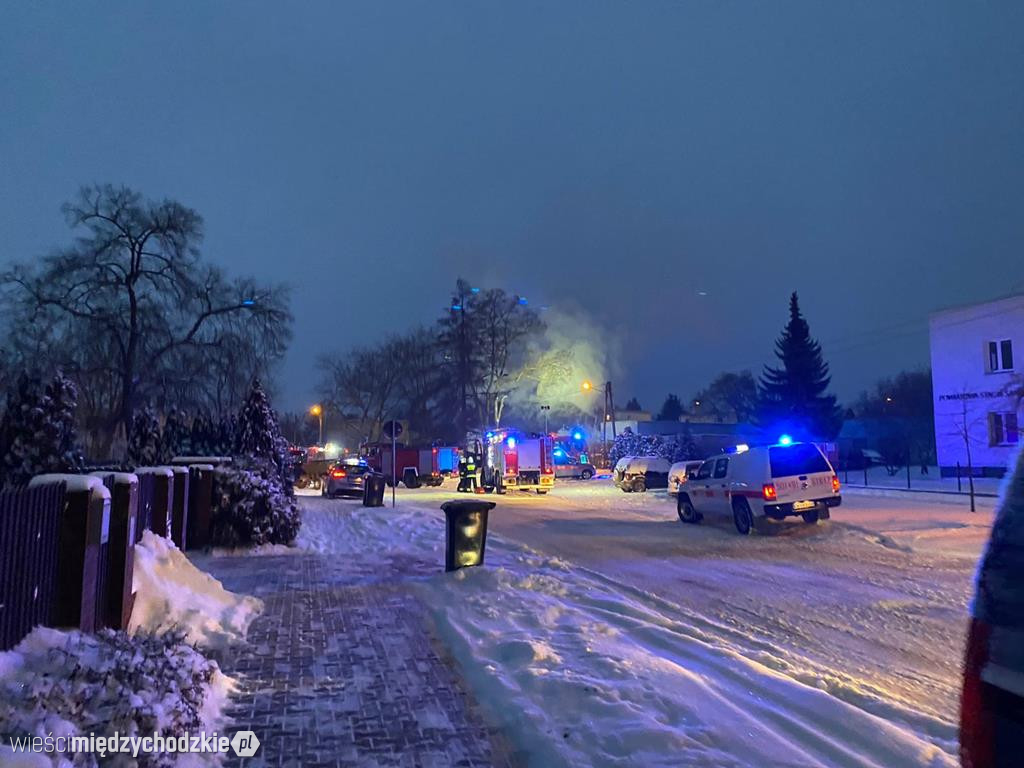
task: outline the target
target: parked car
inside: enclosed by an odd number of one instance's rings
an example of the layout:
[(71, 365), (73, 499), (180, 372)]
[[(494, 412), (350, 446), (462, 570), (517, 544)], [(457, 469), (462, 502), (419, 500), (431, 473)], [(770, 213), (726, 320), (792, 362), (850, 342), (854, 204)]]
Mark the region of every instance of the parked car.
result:
[(556, 448), (553, 453), (555, 473), (555, 478), (570, 478), (586, 480), (593, 478), (596, 474), (596, 469), (593, 464), (586, 462), (582, 462), (575, 458), (570, 456), (562, 449)]
[(668, 484), (669, 462), (664, 458), (652, 456), (642, 456), (638, 457), (621, 457), (614, 468), (614, 484), (625, 492), (643, 492), (651, 488), (666, 488)]
[(668, 491), (670, 495), (675, 495), (678, 493), (680, 486), (685, 485), (689, 478), (697, 472), (703, 461), (695, 460), (697, 461), (685, 461), (674, 463), (669, 470), (668, 481)]
[(687, 523), (696, 523), (706, 516), (731, 517), (738, 532), (746, 535), (764, 518), (782, 519), (788, 516), (801, 516), (806, 523), (812, 524), (829, 517), (831, 508), (841, 504), (840, 482), (832, 466), (817, 446), (811, 443), (796, 443), (786, 440), (776, 445), (751, 448), (744, 446), (734, 452), (714, 456), (703, 462), (697, 472), (677, 494), (677, 509), (680, 520)]
[(327, 472), (322, 485), (322, 495), (331, 498), (339, 496), (361, 497), (364, 492), (365, 476), (373, 470), (361, 459), (347, 459), (331, 465)]
[(966, 768), (1001, 768), (1020, 764), (1024, 750), (1024, 453), (1019, 453), (1016, 467), (996, 514), (988, 545), (977, 571), (975, 597), (972, 604), (962, 686), (960, 741), (961, 763)]

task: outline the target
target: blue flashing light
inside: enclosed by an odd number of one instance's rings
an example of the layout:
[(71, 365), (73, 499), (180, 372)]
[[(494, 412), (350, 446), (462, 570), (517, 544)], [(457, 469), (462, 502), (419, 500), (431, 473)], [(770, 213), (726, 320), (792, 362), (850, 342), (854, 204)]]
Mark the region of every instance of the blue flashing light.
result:
[(478, 287), (473, 287), (469, 290), (471, 290), (471, 293), (476, 294), (480, 292), (480, 288)]
[(242, 300), (242, 305), (245, 306), (251, 306), (255, 305), (255, 300), (251, 298), (247, 298)]
[(553, 454), (556, 456), (564, 456), (565, 452), (561, 449), (554, 449)]
[(779, 439), (779, 445), (786, 446), (790, 446), (793, 442), (793, 438), (787, 434), (782, 434)]
[(579, 441), (583, 439), (583, 435), (581, 431), (577, 431), (573, 433), (573, 439), (577, 441)]
[(451, 310), (456, 311), (461, 311), (464, 307), (460, 304), (452, 304), (451, 306)]
[(516, 439), (513, 437), (508, 437), (506, 441), (506, 445), (510, 448), (515, 448), (516, 446)]
[(523, 306), (527, 305), (528, 301), (525, 297), (520, 296), (518, 299), (518, 303)]
[(486, 436), (487, 439), (491, 439), (494, 435), (495, 434), (491, 431), (487, 431), (485, 436)]

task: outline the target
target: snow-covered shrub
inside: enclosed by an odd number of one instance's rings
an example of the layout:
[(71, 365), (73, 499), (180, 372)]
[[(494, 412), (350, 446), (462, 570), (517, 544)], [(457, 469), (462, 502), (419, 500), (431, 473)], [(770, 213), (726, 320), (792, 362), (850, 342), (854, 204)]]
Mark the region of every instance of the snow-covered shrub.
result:
[[(39, 627), (26, 637), (14, 650), (0, 654), (0, 742), (9, 744), (9, 737), (85, 735), (148, 735), (155, 732), (168, 736), (217, 730), (221, 725), (221, 712), (232, 682), (220, 672), (218, 666), (183, 641), (182, 634), (132, 635), (105, 629), (94, 636)], [(177, 755), (139, 755), (140, 765), (172, 765)], [(97, 754), (64, 755), (75, 765), (97, 766)]]
[(219, 468), (214, 475), (211, 535), (213, 545), (231, 547), (270, 544), (291, 544), (297, 535), (301, 522), (301, 515), (295, 499), (283, 486), (277, 466), (269, 461), (250, 460), (246, 465)]
[(610, 460), (613, 466), (622, 456), (659, 456), (673, 463), (680, 461), (702, 458), (687, 424), (682, 434), (666, 436), (656, 435), (637, 435), (628, 427), (616, 436), (610, 452)]
[(0, 427), (0, 484), (22, 485), (36, 474), (76, 472), (82, 469), (85, 461), (77, 444), (75, 420), (77, 393), (72, 382), (59, 373), (45, 388), (38, 378), (23, 373), (7, 397), (7, 404)]

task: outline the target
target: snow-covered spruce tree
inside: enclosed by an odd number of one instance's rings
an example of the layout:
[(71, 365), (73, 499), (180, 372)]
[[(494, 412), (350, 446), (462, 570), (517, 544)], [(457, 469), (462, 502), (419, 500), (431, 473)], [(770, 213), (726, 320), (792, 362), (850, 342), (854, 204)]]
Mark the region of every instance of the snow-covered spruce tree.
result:
[(841, 416), (834, 396), (825, 394), (830, 382), (829, 368), (823, 357), (820, 345), (810, 335), (808, 324), (801, 313), (796, 292), (791, 295), (789, 310), (790, 319), (776, 343), (776, 356), (782, 364), (779, 368), (766, 367), (759, 384), (759, 422), (766, 428), (790, 432), (801, 438), (832, 439), (839, 428)]
[(215, 450), (214, 445), (217, 441), (214, 424), (207, 415), (200, 413), (195, 416), (191, 423), (189, 433), (189, 451), (191, 455), (204, 456), (221, 455)]
[(44, 389), (39, 378), (22, 372), (7, 399), (7, 405), (0, 427), (0, 482), (7, 486), (23, 485), (34, 475), (53, 472), (78, 472), (85, 462), (76, 444), (75, 411), (77, 400), (74, 385), (60, 374)]
[(127, 461), (132, 467), (149, 466), (156, 464), (159, 460), (161, 447), (161, 435), (158, 419), (153, 408), (149, 405), (136, 411), (133, 417), (127, 444)]
[(249, 394), (239, 413), (236, 430), (235, 454), (241, 457), (250, 457), (271, 462), (276, 469), (283, 487), (291, 491), (290, 465), (287, 444), (281, 433), (276, 413), (271, 406), (268, 397), (259, 380), (255, 379)]
[(158, 461), (162, 464), (168, 464), (175, 456), (184, 455), (189, 431), (183, 415), (177, 408), (171, 408), (166, 416), (160, 438), (158, 456)]
[(49, 416), (47, 420), (47, 430), (49, 439), (43, 448), (44, 454), (41, 458), (41, 462), (46, 472), (81, 472), (85, 465), (85, 460), (78, 442), (76, 422), (76, 413), (78, 398), (77, 389), (72, 381), (58, 371), (47, 387), (45, 392), (46, 406)]
[(255, 381), (235, 424), (235, 439), (232, 454), (236, 460), (232, 467), (219, 470), (215, 476), (212, 536), (214, 544), (226, 546), (260, 545), (268, 543), (291, 544), (297, 534), (301, 519), (298, 506), (295, 501), (286, 442), (281, 435), (276, 415), (259, 381)]

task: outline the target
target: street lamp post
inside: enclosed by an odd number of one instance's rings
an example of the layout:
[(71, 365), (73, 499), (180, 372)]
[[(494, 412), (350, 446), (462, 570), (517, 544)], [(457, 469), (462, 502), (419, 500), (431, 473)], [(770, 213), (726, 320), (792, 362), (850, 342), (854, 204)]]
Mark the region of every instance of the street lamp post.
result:
[(544, 430), (546, 436), (549, 430), (549, 413), (551, 409), (551, 405), (541, 405), (540, 409), (544, 414)]
[(315, 404), (310, 409), (310, 414), (317, 417), (319, 429), (318, 436), (318, 446), (323, 445), (323, 407), (319, 404)]

